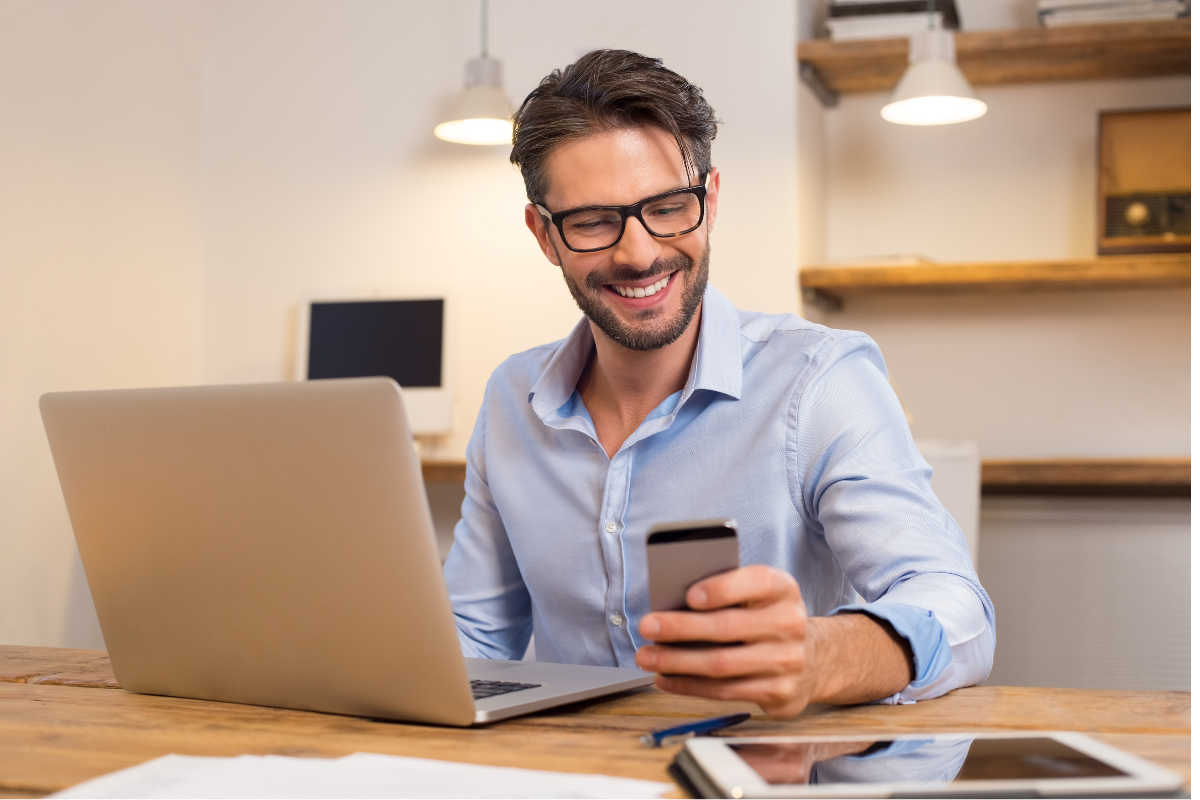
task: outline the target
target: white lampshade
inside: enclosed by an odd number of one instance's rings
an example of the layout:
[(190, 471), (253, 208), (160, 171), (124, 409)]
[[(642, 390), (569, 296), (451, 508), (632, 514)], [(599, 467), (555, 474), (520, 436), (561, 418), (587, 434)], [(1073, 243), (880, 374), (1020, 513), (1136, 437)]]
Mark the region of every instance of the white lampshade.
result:
[(466, 87), (455, 103), (449, 119), (436, 126), (434, 132), (438, 138), (455, 143), (478, 145), (495, 145), (511, 143), (513, 129), (509, 99), (502, 89), (502, 66), (499, 60), (482, 56), (468, 62), (466, 73)]
[(883, 118), (890, 122), (909, 125), (942, 125), (968, 121), (983, 116), (987, 109), (986, 103), (978, 99), (956, 63), (953, 33), (945, 30), (935, 29), (914, 34), (910, 41), (910, 65), (893, 92), (891, 100), (881, 111)]

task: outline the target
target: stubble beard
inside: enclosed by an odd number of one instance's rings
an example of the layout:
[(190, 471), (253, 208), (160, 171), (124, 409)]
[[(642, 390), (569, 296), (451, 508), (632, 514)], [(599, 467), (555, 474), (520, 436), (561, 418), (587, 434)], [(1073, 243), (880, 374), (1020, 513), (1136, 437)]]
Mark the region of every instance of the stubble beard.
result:
[[(606, 272), (598, 271), (588, 274), (582, 287), (563, 270), (563, 277), (572, 296), (583, 314), (606, 335), (618, 344), (633, 351), (650, 351), (669, 345), (679, 339), (687, 329), (701, 303), (708, 281), (710, 247), (707, 241), (698, 262), (683, 253), (670, 259), (656, 260), (647, 270), (617, 269)], [(682, 303), (679, 312), (671, 318), (659, 321), (661, 313), (658, 309), (645, 309), (635, 312), (635, 318), (645, 321), (644, 325), (630, 325), (623, 322), (603, 300), (604, 286), (611, 283), (641, 280), (677, 271), (676, 280), (681, 281)]]

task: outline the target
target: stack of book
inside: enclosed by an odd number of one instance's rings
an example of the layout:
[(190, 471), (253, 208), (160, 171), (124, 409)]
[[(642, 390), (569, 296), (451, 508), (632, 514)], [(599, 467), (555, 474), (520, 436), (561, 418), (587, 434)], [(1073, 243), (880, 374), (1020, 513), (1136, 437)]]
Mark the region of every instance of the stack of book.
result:
[[(928, 29), (930, 25), (929, 0), (829, 0), (828, 15), (826, 27), (832, 40), (850, 40), (906, 37), (916, 32)], [(959, 29), (959, 19), (955, 0), (934, 0), (934, 26), (949, 29)]]
[(1038, 11), (1041, 24), (1046, 27), (1054, 27), (1070, 25), (1094, 24), (1177, 18), (1190, 16), (1190, 0), (1038, 0)]

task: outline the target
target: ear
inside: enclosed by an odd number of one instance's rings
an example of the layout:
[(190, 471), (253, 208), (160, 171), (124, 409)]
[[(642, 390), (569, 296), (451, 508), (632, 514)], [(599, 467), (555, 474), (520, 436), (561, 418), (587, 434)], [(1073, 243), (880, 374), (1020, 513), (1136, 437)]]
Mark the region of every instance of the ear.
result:
[(713, 230), (717, 214), (720, 183), (720, 173), (717, 168), (713, 167), (709, 170), (708, 189), (706, 193), (706, 201), (707, 205), (706, 216), (706, 225), (709, 232)]
[(543, 216), (533, 204), (526, 204), (525, 209), (525, 220), (527, 227), (535, 237), (541, 250), (550, 263), (562, 267), (552, 239), (552, 226), (549, 220)]

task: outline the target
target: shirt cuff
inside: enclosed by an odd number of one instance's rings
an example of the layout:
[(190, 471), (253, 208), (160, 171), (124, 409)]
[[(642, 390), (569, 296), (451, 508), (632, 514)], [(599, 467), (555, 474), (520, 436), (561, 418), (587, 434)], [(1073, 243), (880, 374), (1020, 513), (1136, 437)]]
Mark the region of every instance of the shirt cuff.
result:
[(830, 616), (846, 613), (863, 613), (890, 624), (897, 634), (909, 642), (913, 656), (914, 680), (901, 692), (878, 702), (890, 704), (913, 702), (912, 695), (926, 695), (921, 690), (931, 686), (951, 666), (952, 652), (942, 625), (932, 611), (908, 604), (876, 602), (846, 605), (834, 609)]

